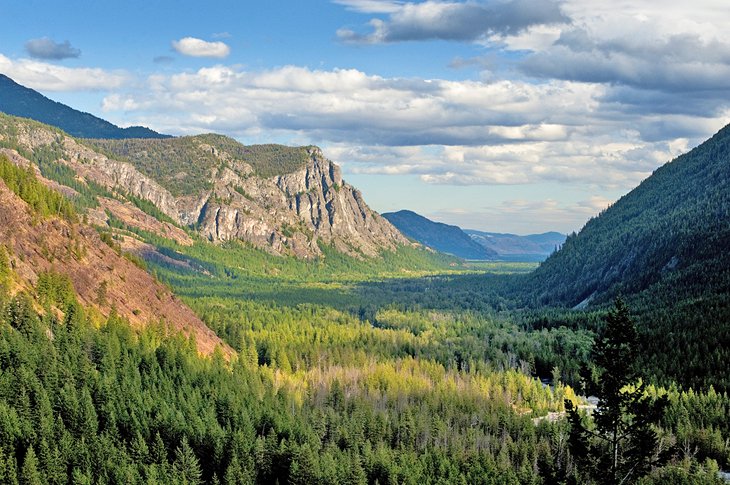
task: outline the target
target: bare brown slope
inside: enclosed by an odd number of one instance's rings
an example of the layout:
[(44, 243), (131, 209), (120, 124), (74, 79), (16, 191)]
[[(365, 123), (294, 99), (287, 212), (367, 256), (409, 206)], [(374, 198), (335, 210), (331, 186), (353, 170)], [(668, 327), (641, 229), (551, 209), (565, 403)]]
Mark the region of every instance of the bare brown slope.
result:
[(55, 218), (40, 221), (33, 217), (27, 204), (9, 190), (0, 179), (0, 242), (10, 250), (15, 272), (26, 286), (34, 285), (40, 273), (51, 269), (69, 276), (82, 304), (97, 309), (106, 317), (113, 307), (135, 327), (140, 328), (151, 322), (162, 321), (172, 332), (180, 332), (194, 337), (199, 351), (207, 356), (219, 346), (227, 357), (233, 355), (233, 350), (219, 339), (189, 308), (147, 273), (119, 254), (101, 240), (97, 232), (91, 227)]

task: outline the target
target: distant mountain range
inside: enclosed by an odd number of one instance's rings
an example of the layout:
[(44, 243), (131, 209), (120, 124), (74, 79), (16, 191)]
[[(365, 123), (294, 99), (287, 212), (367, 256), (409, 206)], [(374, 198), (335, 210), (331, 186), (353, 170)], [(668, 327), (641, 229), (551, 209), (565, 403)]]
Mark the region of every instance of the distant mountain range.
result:
[(436, 250), (469, 260), (490, 260), (536, 262), (542, 261), (563, 244), (566, 236), (556, 232), (523, 236), (472, 230), (463, 230), (457, 226), (435, 222), (410, 210), (402, 210), (397, 212), (381, 214), (406, 236), (424, 245)]
[(497, 253), (475, 242), (465, 233), (459, 227), (432, 221), (410, 210), (402, 210), (394, 213), (383, 213), (382, 215), (402, 233), (406, 236), (430, 248), (468, 260), (492, 260), (497, 259)]
[(83, 138), (109, 138), (113, 139), (136, 138), (169, 138), (169, 135), (163, 135), (145, 127), (137, 126), (122, 128), (88, 113), (82, 112), (48, 98), (36, 91), (25, 87), (17, 83), (7, 76), (0, 74), (0, 111), (11, 115), (28, 118), (57, 127), (73, 136)]
[(467, 229), (463, 231), (470, 236), (473, 240), (483, 246), (496, 252), (500, 260), (523, 261), (531, 261), (538, 262), (544, 260), (564, 243), (566, 235), (556, 232), (551, 232), (522, 236), (506, 233), (485, 232)]

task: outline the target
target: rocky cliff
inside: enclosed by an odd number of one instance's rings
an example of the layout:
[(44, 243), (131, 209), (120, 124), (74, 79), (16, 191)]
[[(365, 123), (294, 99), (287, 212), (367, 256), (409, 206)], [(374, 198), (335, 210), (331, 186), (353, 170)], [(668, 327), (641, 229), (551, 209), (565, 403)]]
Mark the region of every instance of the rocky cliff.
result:
[(407, 240), (389, 223), (369, 208), (358, 191), (343, 181), (339, 167), (327, 159), (317, 147), (308, 148), (308, 157), (304, 166), (294, 172), (269, 178), (243, 177), (231, 170), (225, 168), (216, 179), (212, 197), (208, 198), (199, 215), (199, 229), (202, 234), (212, 240), (242, 239), (261, 247), (268, 247), (279, 253), (290, 252), (300, 257), (309, 257), (320, 254), (319, 242), (332, 245), (339, 251), (352, 255), (376, 256), (381, 249), (395, 249), (396, 244), (407, 244)]
[(331, 245), (337, 250), (356, 257), (377, 255), (380, 251), (395, 249), (397, 245), (409, 244), (406, 238), (386, 220), (370, 209), (359, 192), (342, 179), (340, 168), (325, 157), (318, 147), (284, 147), (276, 145), (244, 146), (231, 139), (217, 135), (208, 135), (157, 140), (104, 140), (80, 141), (50, 127), (18, 118), (0, 116), (0, 144), (17, 149), (27, 154), (42, 152), (76, 172), (81, 179), (93, 182), (123, 195), (128, 194), (150, 202), (180, 226), (193, 228), (210, 241), (242, 240), (276, 254), (288, 254), (311, 259), (321, 254), (320, 244)]

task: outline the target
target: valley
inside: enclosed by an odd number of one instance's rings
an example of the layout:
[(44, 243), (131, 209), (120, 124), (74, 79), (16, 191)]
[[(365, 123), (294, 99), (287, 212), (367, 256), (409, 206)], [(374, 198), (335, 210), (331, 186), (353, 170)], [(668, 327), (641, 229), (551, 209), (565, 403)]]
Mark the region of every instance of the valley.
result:
[[(609, 323), (625, 300), (636, 328), (630, 372), (643, 399), (664, 404), (646, 436), (646, 472), (635, 483), (719, 483), (718, 471), (730, 467), (730, 387), (726, 366), (730, 327), (728, 271), (730, 132), (726, 127), (711, 140), (666, 165), (562, 243), (558, 232), (532, 236), (466, 231), (405, 214), (422, 227), (447, 233), (429, 244), (400, 228), (396, 219), (378, 215), (317, 146), (242, 145), (231, 138), (212, 134), (170, 138), (84, 139), (29, 119), (0, 115), (0, 483), (582, 483), (596, 476), (573, 445), (575, 420), (541, 418), (567, 415), (604, 381), (597, 359)], [(459, 257), (434, 250), (440, 243), (455, 243), (479, 257)], [(489, 250), (477, 238), (500, 238)], [(630, 442), (624, 457), (629, 464), (635, 451)], [(632, 407), (629, 424), (644, 417)]]

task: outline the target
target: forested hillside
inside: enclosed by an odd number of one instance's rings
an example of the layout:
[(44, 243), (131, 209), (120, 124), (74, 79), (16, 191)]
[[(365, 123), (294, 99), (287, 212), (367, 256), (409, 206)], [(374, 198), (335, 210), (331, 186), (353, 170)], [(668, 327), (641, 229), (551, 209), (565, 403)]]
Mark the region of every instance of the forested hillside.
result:
[(0, 111), (10, 115), (28, 118), (57, 127), (74, 136), (85, 138), (166, 138), (170, 136), (160, 134), (146, 127), (136, 126), (125, 128), (121, 128), (88, 113), (78, 111), (65, 105), (47, 98), (38, 92), (18, 84), (5, 75), (0, 74)]
[(307, 147), (289, 147), (281, 145), (262, 145), (246, 146), (226, 136), (213, 134), (206, 134), (160, 140), (119, 140), (105, 139), (87, 140), (89, 144), (117, 159), (130, 162), (142, 172), (158, 181), (175, 195), (191, 195), (214, 186), (210, 183), (211, 175), (223, 164), (246, 163), (251, 168), (244, 168), (242, 172), (263, 177), (270, 177), (294, 172), (306, 166), (309, 156)]
[(730, 288), (730, 267), (727, 263), (730, 236), (730, 125), (700, 146), (657, 169), (653, 175), (598, 216), (590, 220), (578, 234), (569, 236), (562, 248), (541, 265), (532, 278), (536, 300), (540, 303), (573, 306), (588, 298), (606, 302), (618, 293), (633, 294), (656, 285), (664, 286), (673, 281), (686, 283), (670, 286), (682, 297), (695, 296), (697, 288), (692, 287), (692, 281), (702, 282), (703, 292), (727, 292)]
[(730, 390), (730, 377), (726, 371), (730, 356), (730, 189), (730, 125), (703, 144), (663, 166), (631, 192), (586, 224), (580, 233), (569, 236), (561, 250), (551, 256), (533, 274), (513, 283), (514, 294), (524, 296), (532, 306), (602, 306), (618, 294), (624, 295), (638, 315), (642, 334), (643, 364), (663, 381), (676, 380), (684, 384), (705, 387), (711, 384)]
[(210, 355), (218, 345), (222, 347), (223, 354), (228, 357), (233, 353), (195, 314), (166, 288), (147, 273), (143, 262), (133, 255), (122, 252), (118, 242), (109, 232), (99, 232), (83, 222), (71, 203), (63, 196), (40, 181), (31, 166), (16, 166), (0, 153), (0, 245), (15, 277), (7, 281), (9, 289), (16, 293), (37, 285), (42, 294), (41, 299), (59, 311), (64, 311), (70, 298), (79, 300), (101, 320), (112, 314), (121, 315), (138, 329), (151, 323), (195, 337), (198, 351)]
[[(517, 326), (492, 317), (444, 312), (405, 312), (392, 308), (379, 311), (374, 325), (323, 305), (298, 305), (291, 308), (227, 297), (196, 298), (201, 314), (242, 351), (230, 364), (218, 353), (209, 358), (200, 357), (191, 341), (170, 335), (154, 325), (135, 333), (127, 322), (115, 314), (96, 324), (71, 287), (43, 281), (18, 293), (13, 283), (18, 280), (8, 250), (0, 245), (0, 476), (1, 483), (356, 483), (551, 483), (582, 480), (565, 443), (566, 421), (539, 418), (549, 411), (561, 411), (563, 397), (577, 401), (571, 389), (556, 381), (554, 389), (529, 376), (530, 356), (537, 347), (566, 365), (585, 354), (591, 337), (563, 330), (525, 335)], [(718, 465), (728, 465), (730, 454), (724, 439), (730, 426), (726, 394), (668, 391), (670, 406), (660, 426), (672, 465), (656, 469), (643, 483), (651, 484), (683, 479), (715, 484)], [(236, 273), (218, 277), (235, 287)], [(583, 342), (566, 353), (567, 342)], [(665, 390), (651, 388), (650, 393), (665, 395)]]

